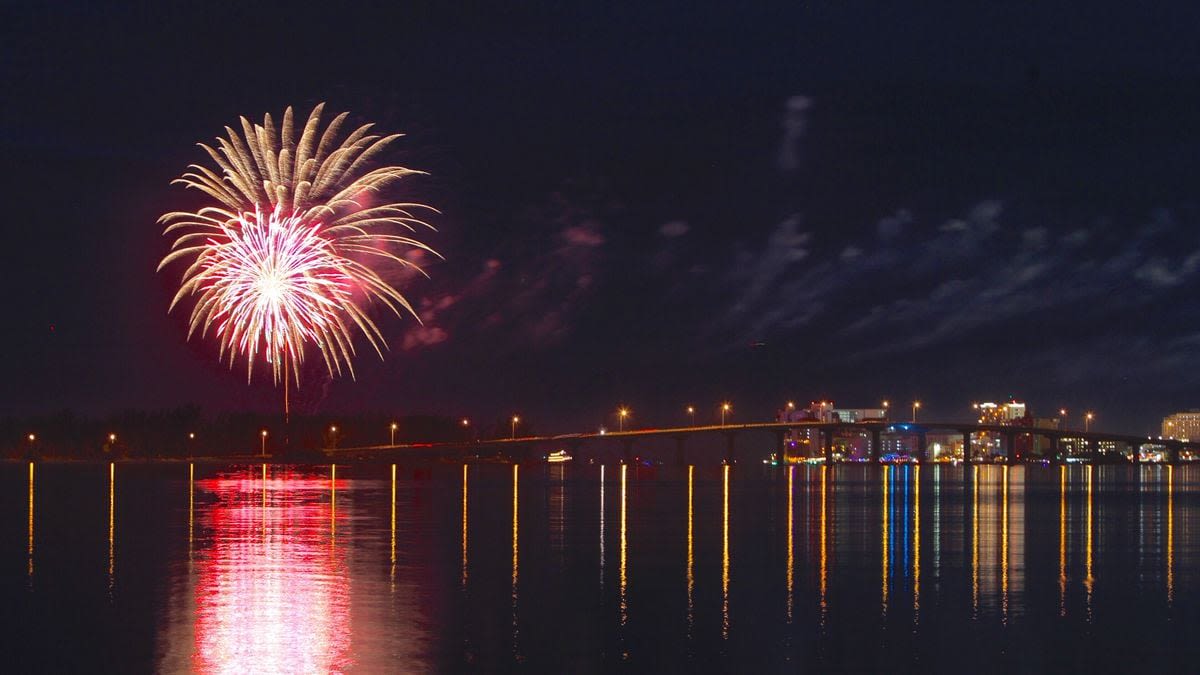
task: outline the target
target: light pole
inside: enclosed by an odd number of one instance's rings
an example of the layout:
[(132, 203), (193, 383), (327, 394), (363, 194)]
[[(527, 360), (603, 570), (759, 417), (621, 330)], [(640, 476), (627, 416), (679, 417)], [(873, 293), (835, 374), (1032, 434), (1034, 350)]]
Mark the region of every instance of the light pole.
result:
[(395, 435), (398, 425), (395, 421), (390, 424), (390, 445), (395, 445)]
[(188, 432), (188, 454), (190, 459), (194, 454), (194, 442), (196, 435), (194, 432)]
[(265, 445), (268, 434), (267, 430), (263, 429), (260, 433), (261, 441), (261, 448), (260, 452), (262, 457), (265, 457)]
[(918, 401), (914, 401), (912, 407), (912, 423), (916, 424), (917, 418), (917, 412), (921, 406), (921, 403)]
[(695, 425), (695, 410), (694, 406), (690, 405), (686, 407), (686, 411), (690, 418), (690, 424), (693, 428)]
[(882, 400), (882, 406), (884, 413), (884, 419), (887, 420), (889, 416), (890, 409), (890, 404), (888, 400)]
[(629, 410), (623, 407), (618, 410), (619, 424), (619, 431), (623, 432), (623, 425), (626, 418), (629, 414)]
[(27, 437), (30, 445), (30, 453), (32, 454), (35, 445), (36, 437), (35, 433), (29, 433)]
[(336, 425), (331, 425), (329, 429), (329, 438), (331, 447), (337, 447), (337, 433), (338, 429)]
[(1089, 411), (1085, 416), (1085, 433), (1090, 431), (1090, 423), (1094, 417), (1093, 413)]
[(726, 414), (731, 411), (731, 407), (730, 403), (726, 402), (721, 405), (721, 425), (724, 426), (726, 422)]
[(461, 418), (461, 425), (464, 431), (464, 441), (470, 441), (470, 422), (468, 418)]
[(511, 434), (511, 438), (515, 440), (515, 435), (516, 427), (520, 420), (519, 416), (514, 415), (511, 420), (512, 429)]

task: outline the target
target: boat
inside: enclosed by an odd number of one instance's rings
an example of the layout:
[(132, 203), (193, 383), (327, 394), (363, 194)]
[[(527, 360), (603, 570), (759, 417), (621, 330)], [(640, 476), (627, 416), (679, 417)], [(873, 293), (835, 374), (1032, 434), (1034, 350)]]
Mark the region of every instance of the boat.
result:
[(560, 463), (572, 461), (573, 458), (564, 450), (561, 450), (550, 453), (547, 457), (547, 463)]

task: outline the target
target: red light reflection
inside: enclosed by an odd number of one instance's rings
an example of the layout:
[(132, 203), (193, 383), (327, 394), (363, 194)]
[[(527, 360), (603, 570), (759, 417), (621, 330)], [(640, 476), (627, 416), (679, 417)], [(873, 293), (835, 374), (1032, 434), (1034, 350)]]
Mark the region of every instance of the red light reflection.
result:
[(203, 534), (194, 569), (195, 628), (192, 667), (197, 672), (247, 673), (264, 672), (341, 672), (354, 665), (350, 650), (350, 583), (345, 553), (335, 545), (337, 484), (327, 476), (306, 475), (278, 467), (266, 472), (255, 467), (245, 473), (196, 481), (200, 499), (215, 497), (216, 502), (203, 511), (198, 523)]

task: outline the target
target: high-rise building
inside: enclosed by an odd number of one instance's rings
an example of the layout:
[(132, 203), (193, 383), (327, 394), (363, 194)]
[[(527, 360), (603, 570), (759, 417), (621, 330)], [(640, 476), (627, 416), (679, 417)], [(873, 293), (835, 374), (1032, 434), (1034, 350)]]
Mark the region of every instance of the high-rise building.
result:
[(1000, 404), (989, 402), (974, 404), (978, 414), (978, 424), (1007, 425), (1018, 424), (1026, 417), (1027, 407), (1025, 403), (1012, 400), (1006, 403)]
[[(982, 425), (1009, 426), (1033, 426), (1034, 422), (1025, 403), (1010, 398), (1009, 402), (999, 404), (992, 402), (978, 403), (974, 405), (978, 418), (977, 422)], [(984, 457), (1006, 454), (1012, 452), (1019, 458), (1028, 458), (1035, 448), (1035, 441), (1033, 437), (1022, 434), (1013, 437), (1014, 448), (1001, 448), (1000, 439), (993, 437), (991, 433), (984, 431), (977, 434), (974, 443), (974, 452)]]
[(1162, 438), (1185, 440), (1200, 439), (1200, 410), (1194, 409), (1187, 412), (1179, 412), (1163, 418), (1161, 432)]

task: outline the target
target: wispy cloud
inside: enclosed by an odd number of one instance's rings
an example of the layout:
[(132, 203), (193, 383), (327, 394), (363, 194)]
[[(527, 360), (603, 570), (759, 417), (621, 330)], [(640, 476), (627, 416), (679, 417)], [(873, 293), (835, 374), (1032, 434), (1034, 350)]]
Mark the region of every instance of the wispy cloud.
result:
[[(967, 209), (963, 215), (928, 224), (907, 209), (896, 210), (875, 223), (874, 238), (848, 243), (800, 229), (800, 217), (790, 217), (775, 227), (758, 250), (744, 244), (734, 250), (729, 273), (709, 294), (725, 298), (725, 309), (705, 334), (708, 340), (722, 335), (727, 348), (740, 348), (751, 342), (770, 341), (829, 347), (836, 358), (848, 363), (877, 356), (906, 353), (978, 338), (1014, 325), (1015, 321), (1052, 319), (1082, 325), (1141, 311), (1200, 277), (1200, 240), (1190, 230), (1157, 215), (1150, 224), (1119, 229), (1113, 225), (1054, 228), (1043, 225), (1020, 226), (1008, 220), (1000, 200), (984, 200)], [(1181, 350), (1162, 350), (1162, 360)], [(1182, 240), (1184, 253), (1172, 254)]]
[(466, 279), (455, 280), (452, 273), (441, 277), (440, 291), (430, 292), (419, 304), (424, 325), (410, 325), (401, 343), (406, 350), (428, 347), (459, 338), (481, 342), (494, 351), (552, 346), (571, 334), (575, 318), (606, 273), (602, 265), (609, 238), (600, 213), (565, 193), (555, 193), (542, 204), (522, 215), (528, 233), (520, 245), (484, 260)]

